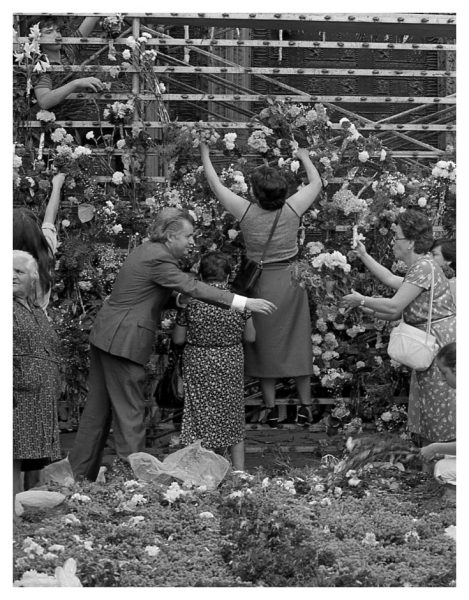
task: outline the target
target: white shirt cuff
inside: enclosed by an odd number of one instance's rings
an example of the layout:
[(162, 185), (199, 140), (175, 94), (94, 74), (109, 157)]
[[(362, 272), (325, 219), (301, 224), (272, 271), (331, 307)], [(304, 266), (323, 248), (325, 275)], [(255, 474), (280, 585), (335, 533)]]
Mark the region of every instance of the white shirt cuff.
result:
[(234, 294), (234, 297), (232, 302), (231, 309), (240, 311), (241, 312), (245, 310), (246, 303), (247, 299), (247, 297)]

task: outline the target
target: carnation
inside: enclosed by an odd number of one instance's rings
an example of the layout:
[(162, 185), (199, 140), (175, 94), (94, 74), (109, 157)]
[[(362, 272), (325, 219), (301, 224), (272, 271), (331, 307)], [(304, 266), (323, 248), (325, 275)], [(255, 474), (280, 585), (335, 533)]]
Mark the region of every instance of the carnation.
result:
[(14, 154), (13, 157), (13, 168), (18, 168), (22, 166), (22, 158)]
[(120, 185), (123, 183), (124, 175), (122, 172), (118, 171), (117, 171), (113, 173), (112, 178), (112, 183), (116, 185)]
[(39, 110), (36, 116), (38, 120), (45, 122), (54, 122), (56, 119), (55, 115), (53, 112), (45, 110)]
[(115, 235), (116, 234), (121, 233), (123, 229), (121, 224), (117, 224), (112, 227), (112, 230)]
[(417, 202), (418, 206), (422, 207), (422, 208), (426, 206), (427, 204), (427, 199), (424, 197), (420, 197)]
[(90, 140), (95, 138), (94, 132), (91, 130), (86, 133), (86, 139), (89, 139)]
[(306, 246), (307, 249), (310, 254), (314, 255), (318, 254), (324, 249), (324, 245), (319, 241), (315, 242), (309, 242)]
[(59, 143), (63, 141), (65, 136), (66, 136), (66, 131), (64, 128), (58, 127), (60, 128), (57, 128), (52, 132), (50, 136), (52, 141), (55, 143)]
[(126, 141), (122, 139), (121, 139), (117, 141), (116, 145), (117, 149), (121, 150), (123, 148), (126, 146)]
[(131, 57), (131, 53), (129, 49), (125, 49), (122, 53), (122, 56), (125, 60), (129, 60)]
[(359, 151), (358, 157), (359, 161), (364, 163), (368, 161), (370, 157), (368, 152), (365, 150), (360, 152)]

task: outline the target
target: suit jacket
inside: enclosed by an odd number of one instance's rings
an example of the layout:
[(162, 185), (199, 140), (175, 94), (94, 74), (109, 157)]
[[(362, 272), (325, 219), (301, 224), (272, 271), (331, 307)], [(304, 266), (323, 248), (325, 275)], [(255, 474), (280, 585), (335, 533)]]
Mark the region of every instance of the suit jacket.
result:
[(234, 297), (233, 293), (207, 285), (197, 280), (193, 276), (182, 271), (178, 266), (178, 261), (168, 250), (164, 244), (156, 242), (145, 242), (131, 252), (120, 269), (111, 293), (98, 313), (90, 334), (90, 341), (94, 346), (111, 354), (122, 357), (143, 365), (147, 362), (151, 353), (156, 331), (160, 324), (160, 315), (174, 290), (199, 299), (227, 308), (231, 306)]

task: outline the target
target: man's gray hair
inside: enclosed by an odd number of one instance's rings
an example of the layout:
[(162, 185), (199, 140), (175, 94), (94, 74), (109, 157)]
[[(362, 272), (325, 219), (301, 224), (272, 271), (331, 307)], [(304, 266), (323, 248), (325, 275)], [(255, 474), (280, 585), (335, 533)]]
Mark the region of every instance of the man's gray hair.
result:
[(194, 226), (194, 221), (189, 211), (173, 207), (166, 207), (160, 211), (148, 230), (148, 235), (151, 242), (164, 242), (168, 241), (169, 235), (176, 233), (182, 229), (184, 220)]

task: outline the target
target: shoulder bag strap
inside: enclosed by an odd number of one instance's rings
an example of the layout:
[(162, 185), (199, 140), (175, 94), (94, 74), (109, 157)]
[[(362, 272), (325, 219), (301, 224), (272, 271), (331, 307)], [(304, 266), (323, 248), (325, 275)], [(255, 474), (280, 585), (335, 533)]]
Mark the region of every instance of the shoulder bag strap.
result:
[(276, 215), (267, 241), (264, 247), (263, 253), (260, 262), (261, 266), (262, 265), (272, 238), (278, 222), (280, 216), (281, 210), (282, 209), (279, 209)]
[(427, 337), (430, 333), (432, 318), (432, 311), (434, 292), (434, 269), (433, 264), (429, 261), (428, 261), (430, 265), (431, 269), (432, 276), (431, 283), (431, 291), (429, 309), (427, 325), (426, 333)]

